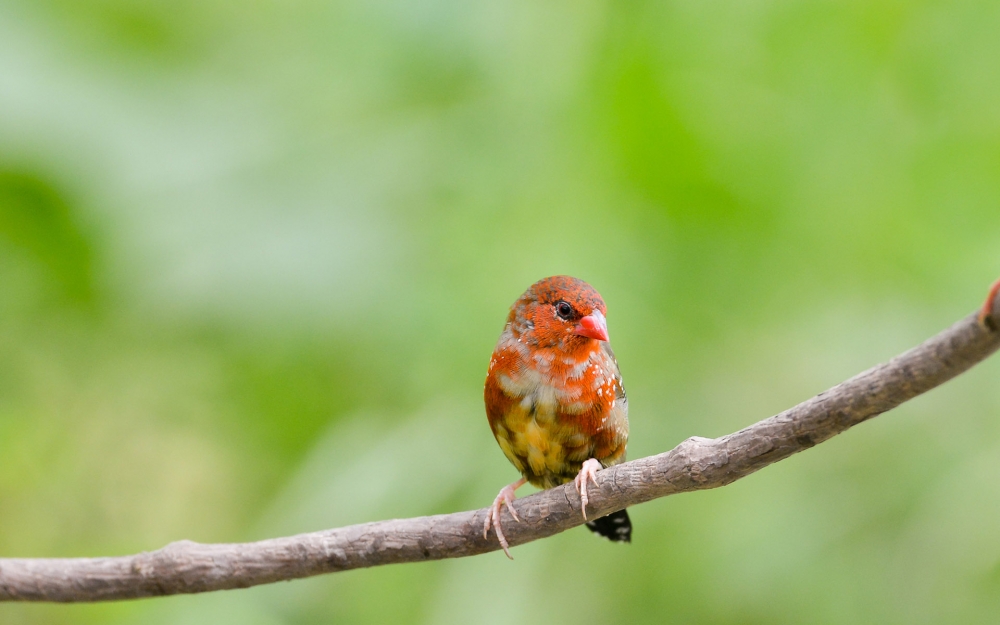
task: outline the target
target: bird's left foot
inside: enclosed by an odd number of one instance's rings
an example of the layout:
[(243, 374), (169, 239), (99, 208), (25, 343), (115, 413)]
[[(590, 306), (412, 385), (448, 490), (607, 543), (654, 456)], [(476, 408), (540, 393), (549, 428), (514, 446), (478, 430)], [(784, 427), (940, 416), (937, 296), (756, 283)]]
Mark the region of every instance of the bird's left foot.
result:
[(596, 471), (603, 468), (600, 462), (594, 458), (590, 458), (584, 462), (579, 473), (574, 480), (575, 487), (579, 494), (581, 499), (581, 509), (584, 519), (587, 520), (586, 507), (589, 500), (587, 490), (587, 484), (588, 480), (597, 486), (596, 475)]

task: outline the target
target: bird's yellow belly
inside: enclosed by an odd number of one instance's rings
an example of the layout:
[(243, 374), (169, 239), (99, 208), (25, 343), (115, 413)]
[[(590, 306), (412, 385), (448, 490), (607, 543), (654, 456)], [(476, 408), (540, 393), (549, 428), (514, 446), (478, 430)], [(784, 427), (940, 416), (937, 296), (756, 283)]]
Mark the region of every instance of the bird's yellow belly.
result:
[(514, 406), (500, 421), (496, 430), (496, 437), (501, 448), (506, 456), (531, 484), (541, 488), (549, 488), (570, 481), (579, 471), (582, 464), (592, 454), (592, 447), (583, 433), (571, 423), (560, 423), (553, 408), (527, 401)]

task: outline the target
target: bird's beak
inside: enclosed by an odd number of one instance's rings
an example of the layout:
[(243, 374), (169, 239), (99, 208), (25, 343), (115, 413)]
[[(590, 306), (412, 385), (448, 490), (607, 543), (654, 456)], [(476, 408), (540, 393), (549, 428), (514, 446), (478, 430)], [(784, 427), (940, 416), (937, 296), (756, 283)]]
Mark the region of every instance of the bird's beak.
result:
[(599, 310), (595, 310), (593, 313), (580, 319), (579, 323), (574, 329), (575, 334), (602, 341), (608, 341), (609, 339), (606, 320), (604, 316)]

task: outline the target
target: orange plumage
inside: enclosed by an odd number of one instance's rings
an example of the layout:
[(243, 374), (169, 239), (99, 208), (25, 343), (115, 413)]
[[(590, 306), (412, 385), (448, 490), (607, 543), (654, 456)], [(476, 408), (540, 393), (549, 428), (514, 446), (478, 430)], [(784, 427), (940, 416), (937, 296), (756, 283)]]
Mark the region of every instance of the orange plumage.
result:
[[(549, 488), (575, 480), (586, 519), (586, 486), (596, 470), (624, 461), (628, 433), (627, 400), (617, 363), (608, 343), (605, 305), (599, 294), (586, 282), (567, 276), (554, 276), (535, 283), (513, 304), (489, 365), (484, 394), (489, 423), (499, 445), (510, 462), (522, 473), (523, 478), (501, 490), (484, 525), (484, 535), (492, 524), (505, 551), (510, 556), (500, 523), (500, 507), (505, 504), (513, 515), (514, 490), (526, 481), (540, 488)], [(631, 525), (624, 510), (588, 523), (591, 530), (617, 541), (630, 541)]]

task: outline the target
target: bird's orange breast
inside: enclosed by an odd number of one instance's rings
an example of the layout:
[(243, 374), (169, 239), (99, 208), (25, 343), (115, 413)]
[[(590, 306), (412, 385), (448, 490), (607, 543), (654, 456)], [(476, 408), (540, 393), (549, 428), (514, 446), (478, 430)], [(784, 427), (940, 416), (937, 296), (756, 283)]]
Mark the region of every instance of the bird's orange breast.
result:
[(503, 452), (516, 468), (534, 485), (547, 488), (572, 480), (586, 459), (595, 458), (605, 466), (616, 464), (624, 459), (628, 431), (627, 408), (617, 365), (612, 356), (594, 340), (594, 347), (577, 354), (566, 354), (553, 349), (529, 349), (524, 344), (506, 340), (502, 337), (491, 360), (484, 393), (489, 423)]

